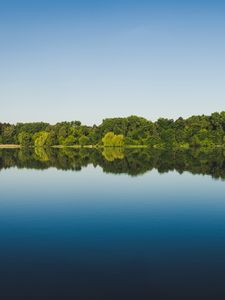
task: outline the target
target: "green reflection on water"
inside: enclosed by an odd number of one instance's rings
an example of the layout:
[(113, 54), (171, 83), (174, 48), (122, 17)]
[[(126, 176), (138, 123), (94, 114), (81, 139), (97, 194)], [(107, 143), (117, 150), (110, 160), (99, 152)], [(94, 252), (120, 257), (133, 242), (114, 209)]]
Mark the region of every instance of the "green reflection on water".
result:
[(118, 174), (124, 173), (133, 176), (140, 175), (155, 168), (161, 173), (175, 170), (180, 173), (188, 171), (194, 174), (205, 174), (210, 175), (215, 178), (225, 179), (225, 154), (224, 150), (220, 149), (209, 151), (203, 151), (202, 149), (192, 150), (183, 150), (175, 151), (169, 150), (143, 149), (106, 148), (104, 149), (88, 149), (82, 148), (78, 149), (62, 148), (64, 149), (42, 148), (26, 148), (21, 149), (4, 149), (0, 150), (0, 170), (6, 168), (14, 167), (23, 168), (46, 169), (50, 167), (54, 167), (58, 169), (78, 171), (90, 164), (94, 166), (100, 166), (104, 172)]

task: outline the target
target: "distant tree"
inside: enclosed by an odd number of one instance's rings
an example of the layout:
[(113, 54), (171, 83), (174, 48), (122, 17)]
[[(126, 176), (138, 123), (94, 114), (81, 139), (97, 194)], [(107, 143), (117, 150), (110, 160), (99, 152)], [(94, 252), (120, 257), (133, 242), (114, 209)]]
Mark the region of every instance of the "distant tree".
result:
[(121, 135), (115, 135), (114, 132), (109, 132), (107, 133), (106, 133), (104, 137), (103, 136), (102, 140), (104, 147), (122, 147), (124, 144), (124, 136), (120, 134)]
[(191, 146), (196, 147), (200, 147), (201, 146), (201, 142), (198, 136), (196, 135), (194, 135), (191, 139), (190, 144)]
[(53, 146), (58, 144), (58, 141), (56, 133), (52, 130), (49, 132), (49, 134), (46, 140), (46, 146)]
[(79, 121), (75, 121), (71, 122), (73, 126), (77, 126), (77, 127), (81, 126), (81, 122)]
[(2, 140), (4, 144), (13, 144), (15, 141), (16, 134), (15, 127), (14, 125), (9, 125), (9, 124), (5, 126), (2, 129)]
[(112, 141), (115, 135), (114, 132), (110, 132), (106, 133), (104, 137), (102, 139), (103, 145), (106, 147), (112, 146)]
[(35, 147), (42, 147), (46, 146), (47, 140), (49, 136), (49, 133), (44, 131), (42, 131), (34, 135), (34, 143)]
[(129, 137), (126, 137), (124, 140), (124, 144), (129, 145), (138, 145), (139, 144), (138, 141)]
[(69, 146), (76, 144), (75, 143), (75, 139), (73, 135), (70, 135), (64, 139), (63, 144)]
[(89, 138), (86, 136), (82, 135), (79, 139), (79, 144), (83, 146), (86, 145), (90, 144), (89, 143)]
[(67, 135), (67, 129), (66, 125), (61, 125), (63, 126), (60, 126), (58, 134), (58, 138), (63, 137), (65, 138)]
[(32, 135), (30, 133), (26, 132), (21, 132), (20, 134), (19, 132), (18, 138), (19, 144), (23, 147), (28, 147), (33, 146), (33, 142)]
[(58, 145), (69, 145), (78, 144), (85, 145), (90, 144), (95, 145), (102, 144), (107, 147), (120, 147), (124, 145), (147, 145), (154, 148), (158, 148), (201, 147), (207, 147), (224, 146), (225, 126), (225, 112), (214, 113), (209, 116), (202, 115), (196, 116), (192, 116), (186, 119), (180, 117), (176, 120), (161, 118), (154, 122), (138, 116), (130, 116), (126, 118), (110, 118), (104, 119), (100, 125), (96, 125), (90, 126), (82, 125), (80, 121), (64, 122), (60, 122), (54, 125), (42, 122), (26, 123), (17, 123), (15, 126), (7, 123), (0, 123), (0, 143), (5, 144), (13, 144), (34, 145), (38, 147)]
[(114, 147), (120, 147), (124, 146), (124, 136), (121, 134), (117, 135), (115, 135), (112, 141)]

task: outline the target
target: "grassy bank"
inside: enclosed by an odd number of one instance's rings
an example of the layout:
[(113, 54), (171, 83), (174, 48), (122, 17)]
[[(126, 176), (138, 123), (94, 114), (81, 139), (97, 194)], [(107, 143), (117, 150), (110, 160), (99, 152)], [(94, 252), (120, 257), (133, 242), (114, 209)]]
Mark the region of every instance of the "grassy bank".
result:
[[(51, 147), (56, 148), (72, 148), (76, 149), (83, 148), (88, 148), (92, 149), (92, 148), (96, 149), (107, 148), (115, 148), (113, 147), (106, 147), (102, 145), (73, 145), (69, 146), (65, 145), (56, 145)], [(139, 148), (146, 148), (149, 146), (145, 145), (124, 145), (120, 147), (114, 147), (117, 148), (136, 148), (134, 149)]]
[[(95, 149), (114, 148), (134, 149), (144, 149), (148, 148), (155, 149), (167, 149), (164, 144), (164, 146), (156, 147), (158, 146), (142, 145), (124, 145), (119, 147), (113, 146), (115, 147), (109, 146), (109, 147), (101, 145), (79, 145), (75, 144), (77, 145), (59, 145), (49, 146), (52, 148), (61, 149), (65, 148), (76, 149), (84, 148), (89, 149)], [(26, 147), (20, 146), (22, 145), (10, 144), (0, 144), (0, 149), (10, 149), (29, 148), (35, 148), (34, 146)], [(225, 148), (225, 145), (212, 145), (208, 147), (197, 147), (194, 149), (201, 149), (210, 150), (218, 148)], [(178, 146), (170, 148), (168, 149), (175, 149), (173, 150), (180, 149), (189, 149), (194, 148), (187, 145), (182, 145)]]
[(22, 147), (20, 145), (8, 144), (0, 144), (0, 149), (14, 149)]

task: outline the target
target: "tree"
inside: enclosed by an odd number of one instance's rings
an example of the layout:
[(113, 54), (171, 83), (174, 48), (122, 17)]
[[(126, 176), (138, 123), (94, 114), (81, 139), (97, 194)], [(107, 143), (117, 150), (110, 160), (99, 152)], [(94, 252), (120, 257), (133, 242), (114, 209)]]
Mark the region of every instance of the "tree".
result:
[(42, 147), (57, 145), (71, 145), (75, 144), (86, 145), (97, 145), (102, 144), (106, 147), (122, 147), (124, 144), (129, 145), (147, 145), (154, 148), (171, 148), (190, 147), (207, 147), (224, 146), (225, 126), (225, 112), (214, 113), (209, 116), (202, 115), (196, 116), (192, 116), (186, 119), (180, 118), (176, 120), (161, 118), (156, 122), (152, 122), (144, 118), (137, 116), (130, 116), (126, 118), (112, 118), (104, 119), (100, 125), (95, 125), (91, 126), (83, 125), (78, 121), (66, 122), (60, 122), (54, 125), (42, 122), (26, 123), (18, 123), (14, 125), (6, 123), (0, 123), (0, 143), (5, 144), (21, 144), (27, 146), (32, 146), (35, 142), (35, 146)]
[(75, 143), (75, 139), (73, 135), (69, 135), (68, 137), (64, 139), (63, 144), (69, 146), (76, 144)]
[(46, 146), (53, 146), (58, 144), (57, 136), (55, 132), (53, 130), (51, 131), (50, 131), (48, 136), (46, 140)]
[(103, 136), (102, 140), (104, 147), (122, 147), (124, 144), (124, 136), (120, 134), (121, 135), (115, 135), (114, 132), (109, 132), (107, 133), (106, 133), (104, 137)]
[(3, 143), (8, 144), (13, 144), (15, 141), (16, 134), (15, 127), (14, 125), (9, 125), (9, 124), (5, 126), (4, 126), (2, 130), (2, 137)]
[(121, 133), (120, 135), (114, 135), (112, 142), (114, 147), (120, 147), (124, 146), (124, 137)]
[(35, 147), (42, 147), (46, 146), (46, 143), (49, 136), (49, 133), (44, 131), (43, 131), (41, 132), (40, 132), (34, 135), (34, 143)]
[(115, 135), (114, 136), (114, 132), (110, 132), (106, 133), (104, 137), (103, 136), (102, 140), (104, 147), (107, 147), (112, 146), (112, 141)]
[(79, 139), (79, 144), (83, 146), (86, 145), (88, 145), (89, 141), (89, 138), (86, 136), (82, 135)]
[(194, 135), (191, 140), (190, 143), (191, 146), (196, 147), (200, 147), (201, 146), (201, 142), (198, 136), (196, 135)]
[(33, 146), (33, 144), (32, 135), (30, 133), (26, 132), (21, 132), (20, 134), (19, 132), (18, 138), (19, 144), (23, 147), (28, 147)]

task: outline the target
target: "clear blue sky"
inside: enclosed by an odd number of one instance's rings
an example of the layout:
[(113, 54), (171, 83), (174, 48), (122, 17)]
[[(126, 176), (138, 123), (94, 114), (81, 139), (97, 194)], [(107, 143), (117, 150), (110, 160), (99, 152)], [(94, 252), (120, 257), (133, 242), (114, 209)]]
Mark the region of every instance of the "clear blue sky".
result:
[(187, 1), (161, 0), (115, 0), (111, 1), (101, 0), (35, 0), (0, 0), (0, 122), (37, 121), (43, 120), (53, 123), (64, 120), (80, 120), (86, 124), (100, 123), (103, 118), (117, 116), (140, 115), (153, 120), (161, 116), (168, 117), (188, 116), (194, 114), (208, 114), (212, 112), (225, 110), (225, 1), (211, 0), (191, 0)]

